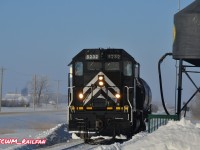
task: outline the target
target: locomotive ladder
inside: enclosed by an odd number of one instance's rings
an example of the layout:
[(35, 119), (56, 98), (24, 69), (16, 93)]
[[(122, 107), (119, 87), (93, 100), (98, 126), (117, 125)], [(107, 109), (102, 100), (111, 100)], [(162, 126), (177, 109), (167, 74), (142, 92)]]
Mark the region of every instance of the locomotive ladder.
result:
[[(136, 83), (138, 78), (140, 74), (140, 65), (138, 62), (136, 65), (135, 63), (135, 67), (134, 82), (134, 86), (132, 87), (125, 86), (124, 88), (127, 90), (126, 97), (127, 95), (127, 100), (131, 110), (130, 116), (128, 117), (131, 123), (133, 123), (133, 112), (137, 111), (136, 110), (136, 91), (137, 93), (136, 88)], [(130, 96), (129, 98), (130, 94), (129, 96), (130, 92), (129, 94), (130, 90), (129, 92), (130, 89), (134, 89), (134, 95), (133, 100), (131, 105)]]

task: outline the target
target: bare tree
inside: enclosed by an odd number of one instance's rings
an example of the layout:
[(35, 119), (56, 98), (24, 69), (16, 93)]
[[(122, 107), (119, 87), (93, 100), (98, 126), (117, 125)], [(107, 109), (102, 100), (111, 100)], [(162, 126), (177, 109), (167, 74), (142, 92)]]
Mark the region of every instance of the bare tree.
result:
[(196, 119), (200, 119), (200, 108), (199, 110), (200, 106), (200, 93), (197, 93), (197, 94), (194, 101), (193, 100), (190, 107), (192, 116)]
[(49, 90), (49, 82), (47, 77), (45, 76), (36, 76), (32, 79), (31, 86), (31, 97), (34, 102), (34, 105), (39, 106), (41, 106), (41, 102), (47, 102), (48, 100), (48, 95), (47, 97)]

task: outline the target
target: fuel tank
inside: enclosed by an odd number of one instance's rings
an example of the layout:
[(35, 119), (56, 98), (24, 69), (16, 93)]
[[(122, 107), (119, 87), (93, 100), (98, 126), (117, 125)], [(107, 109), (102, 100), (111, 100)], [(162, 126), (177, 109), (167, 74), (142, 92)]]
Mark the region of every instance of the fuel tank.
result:
[(137, 82), (137, 93), (136, 95), (137, 99), (136, 97), (137, 101), (136, 99), (137, 103), (136, 101), (137, 105), (137, 109), (143, 110), (146, 111), (149, 109), (152, 99), (152, 95), (151, 90), (148, 84), (141, 78), (139, 78)]

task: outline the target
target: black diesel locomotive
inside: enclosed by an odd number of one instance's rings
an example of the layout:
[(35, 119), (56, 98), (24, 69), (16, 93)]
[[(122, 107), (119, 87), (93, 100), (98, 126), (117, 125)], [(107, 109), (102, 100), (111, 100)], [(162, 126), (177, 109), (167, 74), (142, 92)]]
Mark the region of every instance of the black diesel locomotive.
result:
[(68, 103), (69, 109), (68, 128), (71, 133), (75, 133), (83, 138), (87, 138), (94, 134), (99, 135), (115, 136), (121, 134), (131, 137), (135, 133), (142, 131), (146, 129), (145, 122), (148, 113), (150, 113), (151, 91), (147, 84), (139, 75), (140, 66), (131, 55), (129, 55), (124, 49), (84, 49), (74, 57), (69, 65), (70, 67), (70, 72), (68, 76), (68, 82), (69, 86), (68, 93)]

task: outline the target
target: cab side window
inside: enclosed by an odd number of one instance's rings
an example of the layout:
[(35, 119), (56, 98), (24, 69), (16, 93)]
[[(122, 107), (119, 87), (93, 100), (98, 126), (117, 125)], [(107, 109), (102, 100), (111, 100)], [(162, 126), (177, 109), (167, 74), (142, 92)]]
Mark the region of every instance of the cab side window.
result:
[(132, 62), (130, 61), (125, 61), (123, 64), (123, 69), (124, 67), (123, 72), (126, 77), (127, 76), (132, 76)]
[(76, 62), (75, 65), (75, 75), (78, 76), (82, 76), (83, 74), (83, 63), (81, 62)]

